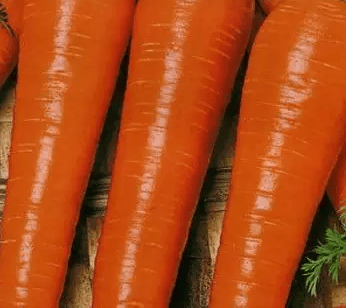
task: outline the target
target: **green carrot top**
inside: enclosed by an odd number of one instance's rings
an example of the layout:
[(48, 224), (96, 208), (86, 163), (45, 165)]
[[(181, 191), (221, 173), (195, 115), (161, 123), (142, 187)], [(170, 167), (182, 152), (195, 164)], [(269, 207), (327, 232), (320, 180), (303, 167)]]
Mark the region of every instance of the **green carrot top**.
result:
[(332, 229), (327, 229), (325, 235), (325, 243), (323, 244), (320, 243), (314, 250), (317, 256), (315, 260), (307, 257), (307, 262), (303, 264), (302, 269), (306, 277), (306, 286), (309, 293), (313, 296), (317, 296), (317, 287), (321, 274), (322, 268), (326, 265), (328, 269), (328, 273), (331, 277), (334, 282), (338, 283), (339, 270), (340, 266), (340, 257), (346, 253), (346, 214), (341, 216), (342, 232), (339, 232), (336, 228)]

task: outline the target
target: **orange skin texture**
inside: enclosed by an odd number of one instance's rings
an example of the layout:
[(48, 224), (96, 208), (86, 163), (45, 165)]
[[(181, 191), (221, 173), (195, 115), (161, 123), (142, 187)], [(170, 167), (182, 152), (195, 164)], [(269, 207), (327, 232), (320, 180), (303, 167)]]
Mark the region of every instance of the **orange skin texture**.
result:
[(23, 27), (21, 33), (18, 80), (12, 140), (10, 155), (8, 188), (2, 224), (2, 244), (0, 252), (0, 308), (20, 307), (41, 308), (58, 307), (58, 301), (63, 288), (68, 259), (81, 204), (93, 162), (94, 155), (121, 61), (127, 45), (132, 25), (134, 10), (134, 1), (124, 0), (112, 0), (100, 2), (89, 0), (64, 0), (60, 1), (33, 0), (26, 2), (23, 13)]
[(341, 152), (337, 162), (330, 177), (327, 190), (328, 195), (335, 210), (339, 213), (344, 212), (346, 204), (346, 147), (344, 146)]
[(258, 0), (262, 8), (267, 15), (271, 13), (274, 9), (275, 8), (276, 8), (279, 3), (283, 1), (284, 0)]
[(251, 29), (255, 3), (251, 0), (214, 0), (212, 7), (209, 0), (140, 0), (136, 11), (130, 57), (129, 74), (111, 187), (106, 216), (95, 266), (93, 308), (122, 307), (144, 307), (163, 308), (168, 306), (191, 221), (217, 134), (234, 80), (246, 47)]
[(328, 0), (292, 0), (282, 4), (269, 15), (258, 34), (251, 55), (243, 92), (231, 189), (225, 218), (212, 289), (210, 307), (280, 308), (285, 306), (291, 283), (301, 257), (316, 209), (323, 195), (329, 177), (345, 139), (346, 109), (345, 103), (346, 69), (346, 4), (340, 1)]
[(1, 44), (0, 51), (0, 87), (2, 86), (7, 78), (14, 68), (17, 62), (18, 58), (19, 35), (22, 18), (23, 0), (4, 0), (0, 3), (2, 3), (6, 11), (8, 19), (8, 26), (12, 29), (13, 33), (2, 24), (0, 26), (0, 40)]

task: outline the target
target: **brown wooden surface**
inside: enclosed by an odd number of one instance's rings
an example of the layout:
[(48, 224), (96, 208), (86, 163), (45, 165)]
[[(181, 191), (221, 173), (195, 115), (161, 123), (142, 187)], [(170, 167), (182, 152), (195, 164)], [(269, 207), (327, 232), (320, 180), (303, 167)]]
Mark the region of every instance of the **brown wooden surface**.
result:
[(190, 235), (181, 265), (175, 289), (172, 298), (171, 307), (191, 307), (195, 308), (199, 307), (203, 308), (208, 306), (208, 300), (216, 257), (222, 226), (223, 217), (228, 196), (230, 177), (232, 165), (235, 140), (235, 130), (237, 122), (237, 118), (232, 112), (231, 107), (227, 112), (218, 138), (214, 152), (202, 191), (201, 196), (191, 227)]

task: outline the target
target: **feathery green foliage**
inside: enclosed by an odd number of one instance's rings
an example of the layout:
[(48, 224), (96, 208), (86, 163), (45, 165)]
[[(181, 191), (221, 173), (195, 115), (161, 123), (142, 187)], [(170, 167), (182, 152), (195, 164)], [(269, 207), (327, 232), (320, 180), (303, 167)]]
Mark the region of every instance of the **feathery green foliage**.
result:
[(338, 279), (340, 264), (340, 257), (344, 254), (346, 254), (346, 215), (342, 215), (342, 221), (343, 232), (341, 233), (334, 229), (327, 229), (325, 235), (325, 243), (323, 244), (320, 243), (314, 250), (316, 257), (315, 259), (307, 258), (307, 262), (303, 264), (302, 269), (306, 278), (306, 286), (309, 293), (313, 296), (317, 296), (317, 287), (320, 277), (322, 269), (326, 265), (328, 269), (328, 273), (331, 277), (333, 281), (337, 283)]

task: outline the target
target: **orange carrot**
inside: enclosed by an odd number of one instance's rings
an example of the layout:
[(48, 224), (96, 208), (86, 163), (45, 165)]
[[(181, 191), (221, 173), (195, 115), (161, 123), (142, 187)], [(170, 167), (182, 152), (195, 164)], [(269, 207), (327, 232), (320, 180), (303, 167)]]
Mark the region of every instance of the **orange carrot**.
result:
[[(331, 200), (332, 204), (334, 208), (339, 214), (345, 211), (346, 201), (346, 146), (341, 154), (336, 166), (333, 171), (329, 182), (327, 192), (328, 190), (328, 195)], [(283, 0), (259, 0), (260, 3), (263, 10), (268, 14)], [(256, 16), (260, 17), (257, 12)], [(257, 21), (260, 22), (260, 19)]]
[(17, 62), (18, 56), (19, 33), (20, 29), (23, 5), (23, 0), (3, 0), (0, 4), (0, 87), (2, 86), (7, 78), (14, 68)]
[(96, 262), (94, 282), (94, 307), (167, 307), (176, 276), (179, 263), (212, 150), (235, 76), (246, 47), (251, 28), (254, 6), (253, 0), (215, 0), (211, 6), (209, 0), (141, 0), (137, 8), (130, 59), (129, 74), (115, 162), (107, 212)]
[(332, 204), (335, 210), (340, 214), (344, 214), (346, 210), (346, 146), (344, 146), (342, 150), (337, 163), (334, 168), (329, 181), (327, 191)]
[(282, 3), (268, 17), (260, 30), (253, 47), (243, 93), (230, 197), (224, 223), (212, 290), (210, 307), (284, 308), (293, 277), (301, 256), (317, 206), (323, 195), (328, 179), (345, 139), (346, 117), (346, 57), (346, 3), (339, 0), (290, 0)]
[(133, 18), (134, 1), (122, 0), (95, 1), (91, 0), (31, 0), (25, 3), (23, 14), (23, 26), (20, 38), (20, 48), (17, 97), (14, 113), (14, 125), (10, 155), (8, 188), (2, 226), (2, 244), (0, 252), (0, 308), (15, 307), (57, 307), (63, 284), (76, 223), (78, 219), (80, 206), (93, 162), (93, 158), (122, 57), (127, 45)]

